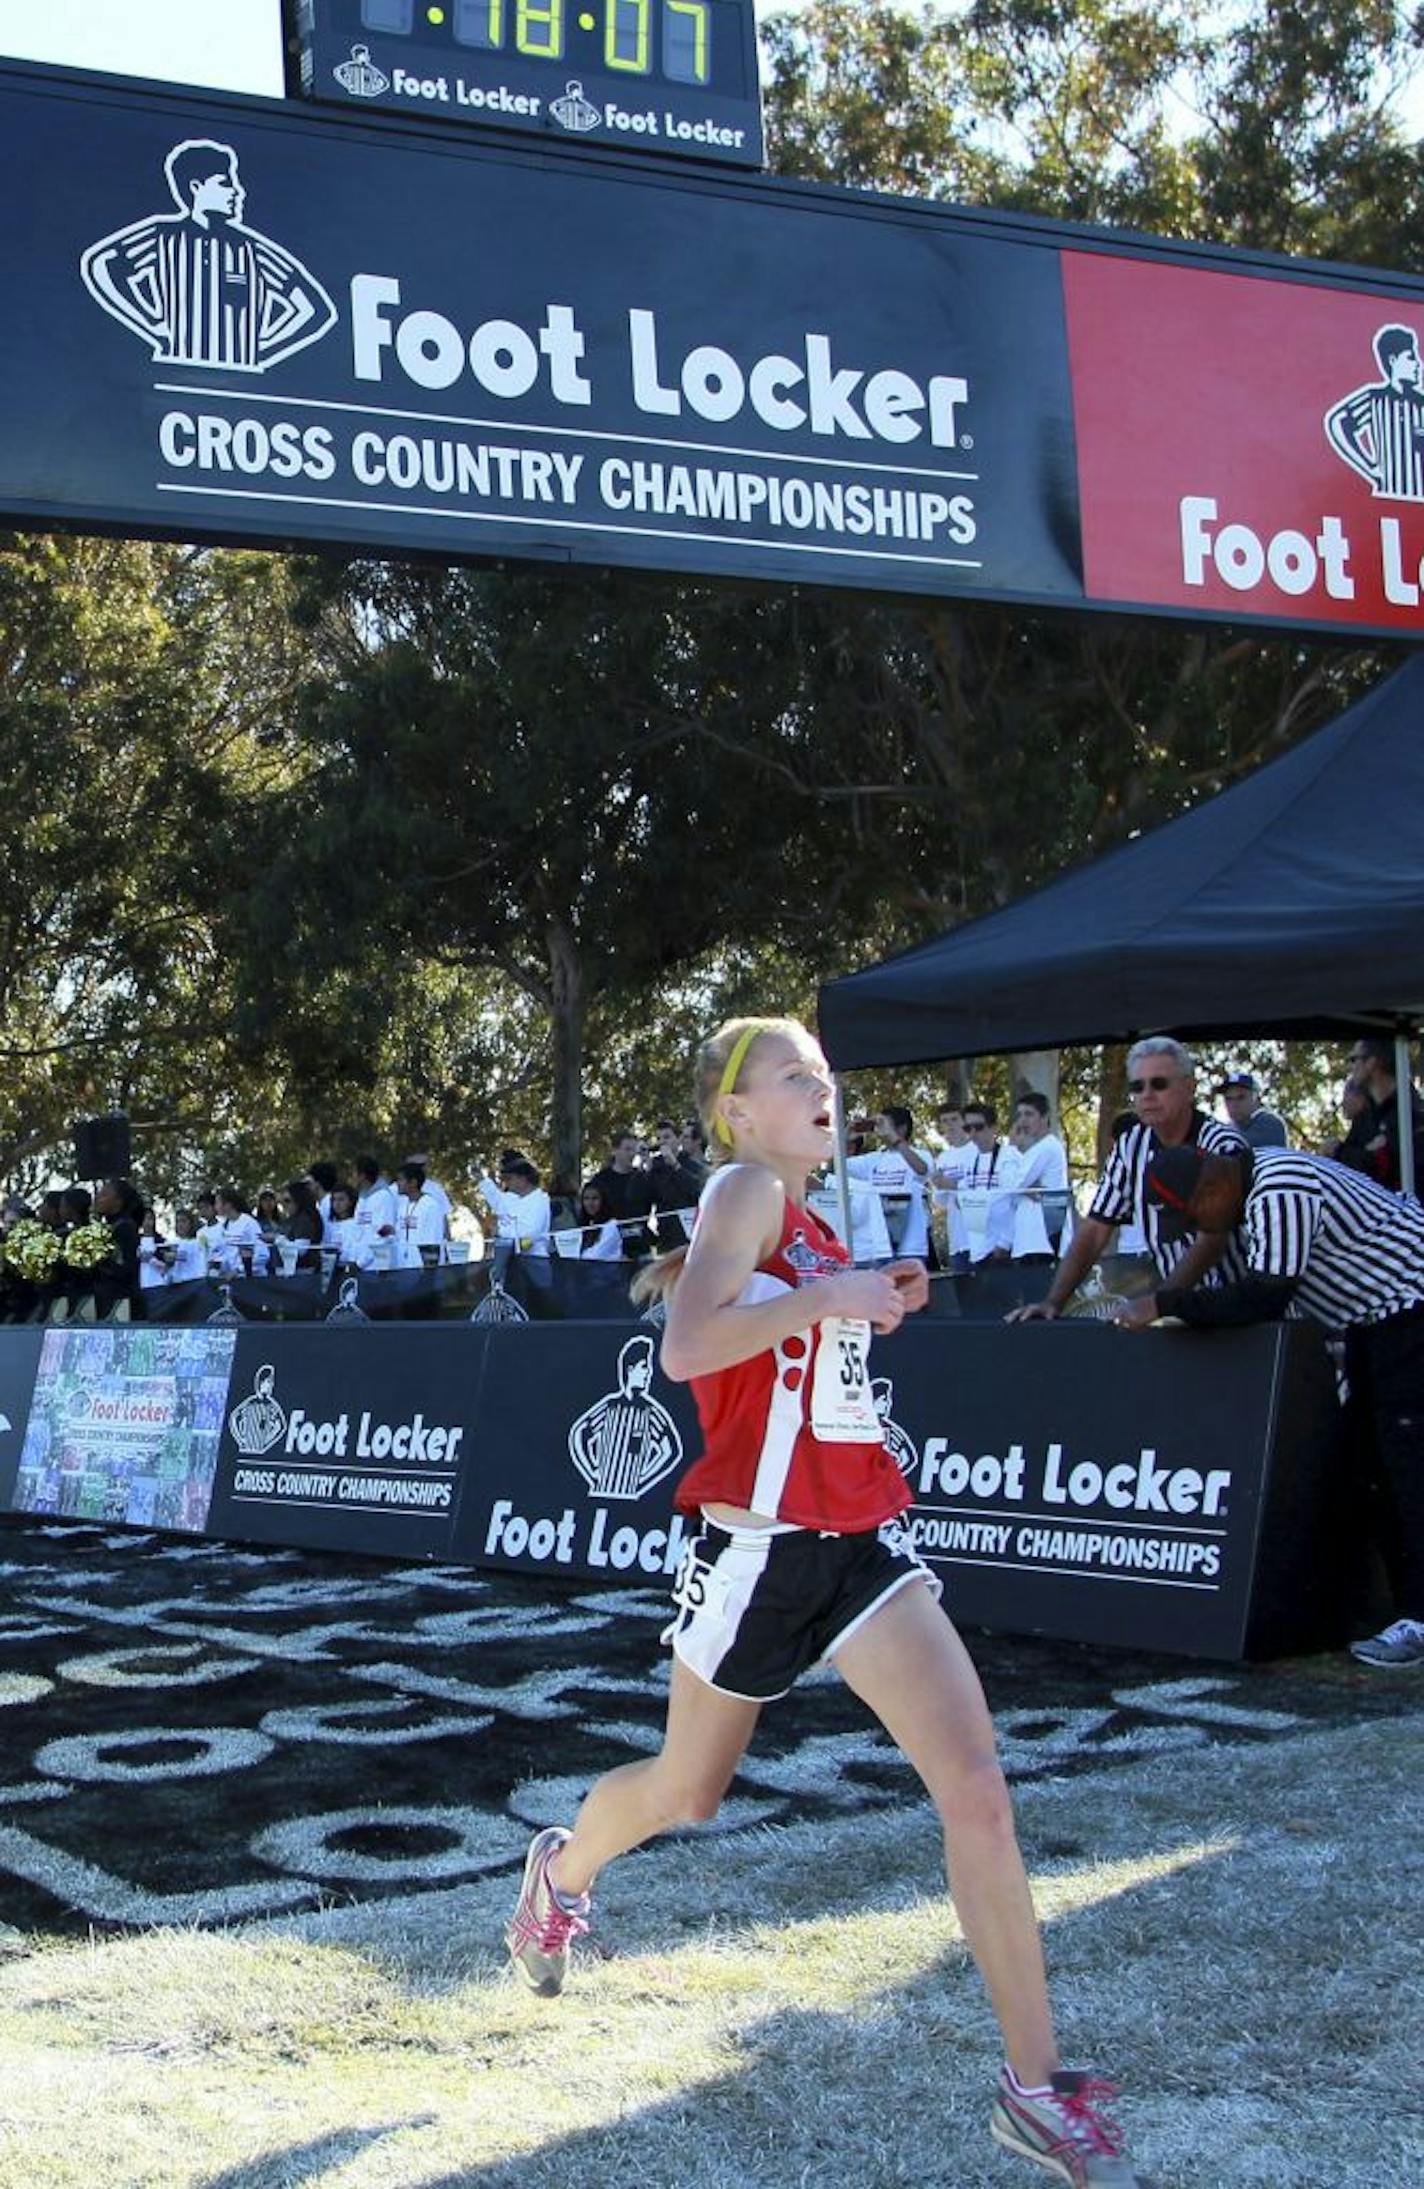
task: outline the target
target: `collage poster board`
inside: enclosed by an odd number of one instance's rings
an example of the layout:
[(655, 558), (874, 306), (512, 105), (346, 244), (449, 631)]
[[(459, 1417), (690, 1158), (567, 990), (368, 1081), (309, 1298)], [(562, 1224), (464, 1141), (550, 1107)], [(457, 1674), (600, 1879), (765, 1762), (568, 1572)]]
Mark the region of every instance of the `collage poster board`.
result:
[(234, 1329), (180, 1326), (55, 1328), (44, 1337), (13, 1498), (13, 1509), (29, 1513), (198, 1533), (207, 1525), (235, 1342)]

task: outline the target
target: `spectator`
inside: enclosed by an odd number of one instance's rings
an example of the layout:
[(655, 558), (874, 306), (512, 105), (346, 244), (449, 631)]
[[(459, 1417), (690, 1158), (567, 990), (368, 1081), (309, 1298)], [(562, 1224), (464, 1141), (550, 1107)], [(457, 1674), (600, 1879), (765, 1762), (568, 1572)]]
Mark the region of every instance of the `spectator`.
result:
[(323, 1244), (331, 1245), (335, 1243), (331, 1236), (332, 1214), (332, 1197), (339, 1180), (339, 1172), (336, 1163), (323, 1159), (310, 1164), (306, 1177), (316, 1198), (316, 1204), (323, 1223)]
[[(851, 1238), (844, 1242), (850, 1247), (854, 1263), (860, 1266), (879, 1265), (894, 1258), (882, 1197), (873, 1187), (854, 1177), (849, 1177), (846, 1185), (851, 1231)], [(842, 1239), (844, 1235), (838, 1173), (832, 1165), (825, 1173), (822, 1198), (813, 1204), (821, 1217)], [(853, 1162), (865, 1150), (855, 1134), (847, 1133), (848, 1152)]]
[(210, 1265), (217, 1259), (221, 1244), (221, 1223), (217, 1213), (215, 1191), (206, 1188), (195, 1197), (194, 1208), (198, 1221), (197, 1237)]
[(934, 1161), (929, 1151), (913, 1143), (913, 1113), (903, 1106), (889, 1106), (874, 1118), (873, 1129), (881, 1144), (880, 1149), (851, 1157), (848, 1164), (849, 1175), (872, 1187), (881, 1197), (892, 1250), (901, 1258), (928, 1260), (928, 1227), (926, 1190)]
[(139, 1222), (138, 1252), (140, 1290), (147, 1290), (165, 1287), (169, 1281), (169, 1272), (158, 1230), (155, 1209), (146, 1206)]
[(1013, 1191), (1020, 1173), (1021, 1160), (1016, 1150), (999, 1136), (996, 1106), (972, 1101), (964, 1105), (963, 1122), (974, 1155), (959, 1177), (958, 1196), (964, 1211), (971, 1265), (1010, 1259), (1013, 1245), (1015, 1210)]
[(269, 1243), (285, 1231), (281, 1202), (275, 1188), (267, 1187), (258, 1192), (253, 1210), (253, 1214), (263, 1236)]
[(661, 1219), (657, 1227), (657, 1242), (660, 1252), (685, 1244), (688, 1234), (681, 1213), (696, 1207), (706, 1177), (684, 1161), (677, 1125), (664, 1118), (658, 1123), (655, 1149), (646, 1167), (651, 1186), (653, 1209)]
[[(1383, 1037), (1362, 1037), (1349, 1056), (1351, 1086), (1366, 1098), (1369, 1107), (1353, 1120), (1344, 1140), (1336, 1150), (1336, 1159), (1396, 1191), (1401, 1190), (1402, 1178), (1399, 1151), (1399, 1110), (1394, 1041)], [(1424, 1190), (1424, 1101), (1411, 1083), (1408, 1093), (1416, 1191)]]
[(396, 1267), (417, 1268), (437, 1262), (441, 1257), (445, 1231), (445, 1216), (439, 1201), (429, 1190), (423, 1165), (408, 1160), (397, 1169), (396, 1181), (401, 1203), (397, 1234)]
[(94, 1214), (108, 1222), (114, 1239), (115, 1266), (94, 1272), (94, 1290), (98, 1311), (115, 1311), (125, 1302), (132, 1313), (142, 1296), (139, 1273), (139, 1220), (144, 1206), (129, 1181), (115, 1178), (102, 1181), (94, 1200)]
[(1287, 1129), (1281, 1116), (1261, 1104), (1254, 1075), (1243, 1069), (1228, 1074), (1214, 1090), (1224, 1103), (1229, 1119), (1243, 1134), (1251, 1147), (1286, 1147), (1288, 1143)]
[(413, 1153), (405, 1159), (408, 1166), (420, 1166), (425, 1175), (425, 1189), (440, 1207), (443, 1227), (442, 1239), (448, 1238), (453, 1207), (452, 1197), (445, 1186), (432, 1176), (428, 1155), (421, 1153)]
[(297, 1267), (308, 1270), (319, 1267), (319, 1250), (324, 1242), (326, 1228), (320, 1211), (314, 1186), (309, 1176), (289, 1181), (284, 1190), (286, 1209), (282, 1232), (287, 1239), (300, 1245), (302, 1249), (297, 1258)]
[(692, 1173), (698, 1177), (700, 1187), (704, 1185), (710, 1172), (707, 1137), (696, 1117), (681, 1122), (678, 1134), (680, 1152)]
[(538, 1257), (548, 1257), (552, 1213), (548, 1195), (540, 1188), (538, 1170), (525, 1157), (505, 1155), (497, 1182), (484, 1175), (479, 1182), (480, 1189), (497, 1222), (496, 1267), (502, 1273), (515, 1251)]
[(199, 1237), (199, 1223), (196, 1210), (181, 1206), (174, 1214), (174, 1239), (170, 1248), (171, 1260), (169, 1271), (171, 1285), (203, 1280), (208, 1273), (208, 1252)]
[(595, 1177), (583, 1185), (580, 1197), (581, 1230), (579, 1251), (582, 1258), (599, 1261), (619, 1261), (623, 1255), (623, 1241), (617, 1222), (612, 1216), (607, 1196)]
[(397, 1196), (382, 1174), (376, 1157), (365, 1155), (357, 1158), (354, 1168), (357, 1190), (356, 1221), (368, 1231), (373, 1251), (372, 1268), (390, 1268), (396, 1240), (398, 1216)]
[(356, 1194), (351, 1186), (339, 1183), (332, 1187), (328, 1245), (335, 1249), (340, 1267), (368, 1271), (374, 1263), (376, 1249), (374, 1237), (369, 1226), (361, 1223), (358, 1218)]
[(86, 1224), (91, 1220), (93, 1204), (91, 1196), (85, 1187), (74, 1185), (65, 1189), (59, 1196), (60, 1228), (67, 1230)]
[(36, 1213), (37, 1219), (46, 1229), (58, 1231), (64, 1229), (66, 1220), (63, 1211), (63, 1194), (58, 1190), (51, 1189), (42, 1194)]
[(1354, 1085), (1353, 1080), (1348, 1075), (1340, 1087), (1339, 1108), (1346, 1122), (1346, 1133), (1334, 1135), (1323, 1142), (1318, 1152), (1340, 1160), (1340, 1151), (1359, 1120), (1370, 1118), (1373, 1106), (1366, 1095)]
[(951, 1267), (966, 1268), (969, 1258), (968, 1234), (955, 1190), (963, 1170), (973, 1161), (975, 1150), (965, 1130), (962, 1105), (949, 1102), (938, 1111), (936, 1123), (944, 1145), (931, 1169), (932, 1204), (944, 1213), (945, 1249)]
[(1345, 1334), (1347, 1372), (1358, 1419), (1368, 1427), (1370, 1465), (1391, 1509), (1381, 1542), (1396, 1592), (1397, 1619), (1380, 1634), (1352, 1646), (1357, 1659), (1380, 1668), (1424, 1667), (1424, 1208), (1327, 1158), (1301, 1152), (1262, 1150), (1233, 1161), (1188, 1147), (1159, 1151), (1148, 1166), (1147, 1189), (1166, 1223), (1237, 1234), (1241, 1248), (1241, 1277), (1210, 1290), (1182, 1291), (1168, 1284), (1120, 1318), (1135, 1327), (1166, 1315), (1203, 1329), (1302, 1314)]
[(646, 1218), (652, 1213), (653, 1193), (651, 1180), (638, 1161), (641, 1143), (637, 1134), (629, 1127), (614, 1135), (609, 1161), (594, 1176), (603, 1191), (615, 1218), (623, 1228), (625, 1256), (637, 1257), (651, 1252), (651, 1240), (647, 1227), (635, 1221)]
[(236, 1186), (218, 1189), (216, 1196), (218, 1234), (213, 1257), (221, 1273), (228, 1276), (250, 1272), (259, 1275), (266, 1271), (269, 1255), (260, 1227), (246, 1198)]
[(1021, 1164), (1016, 1182), (1011, 1253), (1014, 1260), (1026, 1263), (1052, 1262), (1059, 1252), (1070, 1204), (1067, 1154), (1061, 1139), (1052, 1132), (1050, 1106), (1046, 1095), (1029, 1088), (1017, 1099), (1014, 1119), (1020, 1133)]
[(550, 1179), (548, 1188), (551, 1204), (551, 1224), (554, 1231), (572, 1232), (579, 1229), (582, 1221), (580, 1210), (581, 1189), (576, 1181), (561, 1173)]
[(1247, 1144), (1234, 1125), (1211, 1118), (1195, 1104), (1196, 1066), (1191, 1054), (1169, 1036), (1151, 1036), (1134, 1045), (1127, 1058), (1132, 1117), (1116, 1135), (1088, 1215), (1078, 1222), (1044, 1301), (1014, 1310), (1008, 1320), (1051, 1320), (1060, 1315), (1084, 1276), (1108, 1248), (1115, 1227), (1139, 1224), (1160, 1278), (1186, 1288), (1200, 1281), (1218, 1281), (1217, 1262), (1224, 1262), (1227, 1274), (1235, 1275), (1234, 1253), (1220, 1236), (1166, 1237), (1159, 1223), (1160, 1210), (1146, 1199), (1146, 1168), (1159, 1148), (1191, 1144), (1211, 1153), (1243, 1153)]

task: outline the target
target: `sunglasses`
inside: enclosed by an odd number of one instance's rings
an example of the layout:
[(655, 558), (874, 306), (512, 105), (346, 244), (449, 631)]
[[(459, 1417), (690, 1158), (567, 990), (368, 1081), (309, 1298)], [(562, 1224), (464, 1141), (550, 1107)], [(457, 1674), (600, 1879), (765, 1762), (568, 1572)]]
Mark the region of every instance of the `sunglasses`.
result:
[(1173, 1083), (1170, 1077), (1154, 1076), (1146, 1079), (1133, 1079), (1128, 1082), (1128, 1093), (1136, 1097), (1146, 1091), (1161, 1092), (1167, 1090)]

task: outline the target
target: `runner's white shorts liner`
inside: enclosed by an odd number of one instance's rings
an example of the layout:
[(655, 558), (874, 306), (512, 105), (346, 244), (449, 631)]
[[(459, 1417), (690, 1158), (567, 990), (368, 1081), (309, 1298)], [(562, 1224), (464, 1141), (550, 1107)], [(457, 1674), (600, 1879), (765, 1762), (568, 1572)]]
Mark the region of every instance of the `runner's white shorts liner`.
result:
[(829, 1658), (876, 1609), (904, 1586), (921, 1582), (941, 1594), (941, 1583), (918, 1555), (905, 1524), (897, 1518), (864, 1532), (836, 1536), (799, 1528), (728, 1528), (704, 1518), (684, 1554), (672, 1595), (678, 1612), (662, 1637), (688, 1667), (715, 1688), (745, 1700), (767, 1701), (786, 1695), (804, 1670)]

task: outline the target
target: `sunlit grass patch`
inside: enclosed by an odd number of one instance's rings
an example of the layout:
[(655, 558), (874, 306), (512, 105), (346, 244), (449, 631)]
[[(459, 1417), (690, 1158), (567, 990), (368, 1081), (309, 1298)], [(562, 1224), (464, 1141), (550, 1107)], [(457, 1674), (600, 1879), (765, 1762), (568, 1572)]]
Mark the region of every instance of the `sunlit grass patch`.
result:
[[(0, 1959), (0, 2189), (652, 2189), (871, 2189), (902, 2182), (942, 2189), (1010, 2189), (1015, 2176), (983, 2132), (998, 2044), (939, 1874), (938, 1832), (927, 1806), (917, 1801), (857, 1816), (668, 1842), (615, 1866), (598, 1898), (602, 1954), (585, 1955), (563, 2000), (539, 2001), (503, 1973), (498, 1940), (517, 1871), (517, 1832), (507, 1877), (231, 1930), (121, 1936)], [(1421, 2119), (1407, 2115), (1413, 2047), (1408, 2017), (1387, 2011), (1411, 1985), (1421, 1857), (1414, 1825), (1419, 1743), (1399, 1720), (1279, 1744), (1152, 1760), (1111, 1775), (1027, 1787), (1018, 1806), (1070, 2054), (1122, 2073), (1135, 2144), (1168, 2189), (1412, 2189)]]

